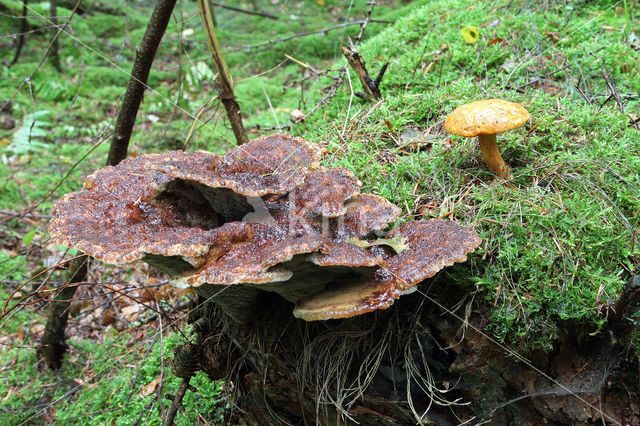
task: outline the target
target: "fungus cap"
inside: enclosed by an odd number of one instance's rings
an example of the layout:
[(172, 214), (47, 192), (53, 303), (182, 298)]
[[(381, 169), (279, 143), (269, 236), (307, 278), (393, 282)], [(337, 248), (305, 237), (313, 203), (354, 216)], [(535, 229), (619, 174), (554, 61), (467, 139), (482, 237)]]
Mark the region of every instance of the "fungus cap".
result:
[(499, 134), (519, 127), (529, 120), (530, 116), (527, 110), (521, 104), (499, 99), (490, 99), (472, 102), (458, 107), (449, 115), (445, 121), (445, 129), (450, 133), (461, 136), (470, 137), (484, 135)]
[(213, 235), (211, 229), (218, 225), (203, 213), (202, 205), (195, 202), (183, 209), (170, 205), (156, 198), (172, 178), (162, 173), (144, 169), (147, 164), (162, 160), (177, 153), (171, 152), (166, 154), (141, 156), (125, 160), (115, 167), (109, 166), (90, 175), (86, 180), (82, 190), (68, 194), (52, 208), (52, 219), (48, 226), (52, 240), (57, 243), (78, 249), (93, 257), (108, 263), (123, 264), (142, 259), (147, 255), (174, 256), (182, 257), (188, 264), (197, 265), (208, 251)]
[(300, 210), (302, 214), (306, 213), (317, 214), (327, 217), (337, 217), (345, 214), (347, 210), (345, 202), (360, 193), (359, 189), (361, 183), (350, 170), (340, 167), (330, 169), (320, 168), (308, 174), (305, 179), (304, 183), (292, 190), (288, 195), (294, 205)]
[(278, 265), (292, 259), (295, 255), (311, 253), (320, 250), (326, 246), (327, 240), (318, 234), (292, 235), (286, 233), (277, 226), (256, 223), (244, 224), (252, 229), (251, 238), (222, 246), (214, 247), (209, 254), (203, 266), (195, 271), (190, 271), (175, 280), (187, 286), (196, 287), (204, 284), (227, 285), (246, 283), (257, 284), (286, 281), (292, 277), (292, 272)]
[(202, 151), (186, 155), (178, 155), (161, 162), (155, 162), (146, 167), (168, 174), (173, 178), (200, 183), (210, 188), (227, 188), (243, 196), (258, 197), (269, 194), (284, 194), (301, 184), (309, 171), (318, 167), (321, 151), (316, 145), (305, 140), (283, 133), (278, 133), (261, 137), (239, 146), (222, 156)]
[(456, 262), (463, 262), (467, 260), (466, 255), (474, 250), (480, 245), (481, 240), (474, 230), (463, 226), (456, 222), (436, 219), (432, 220), (409, 222), (391, 231), (389, 237), (405, 237), (409, 248), (387, 260), (385, 269), (394, 279), (398, 288), (407, 289), (416, 285), (422, 281), (435, 275), (439, 270)]
[(380, 309), (387, 309), (401, 295), (401, 291), (396, 288), (392, 280), (388, 279), (374, 279), (344, 285), (335, 289), (328, 290), (312, 297), (301, 300), (295, 306), (293, 313), (294, 317), (308, 321), (312, 321), (353, 317)]

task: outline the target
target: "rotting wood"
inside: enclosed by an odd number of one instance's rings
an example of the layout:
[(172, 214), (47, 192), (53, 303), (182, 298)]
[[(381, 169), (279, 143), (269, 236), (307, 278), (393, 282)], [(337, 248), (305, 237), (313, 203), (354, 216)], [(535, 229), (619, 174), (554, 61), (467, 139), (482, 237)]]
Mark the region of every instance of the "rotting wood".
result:
[(379, 86), (388, 65), (388, 63), (384, 64), (375, 80), (372, 80), (367, 70), (365, 62), (360, 53), (353, 47), (349, 47), (341, 46), (341, 52), (346, 58), (351, 67), (357, 75), (365, 92), (356, 92), (356, 95), (365, 99), (370, 102), (375, 102), (381, 99), (382, 95)]

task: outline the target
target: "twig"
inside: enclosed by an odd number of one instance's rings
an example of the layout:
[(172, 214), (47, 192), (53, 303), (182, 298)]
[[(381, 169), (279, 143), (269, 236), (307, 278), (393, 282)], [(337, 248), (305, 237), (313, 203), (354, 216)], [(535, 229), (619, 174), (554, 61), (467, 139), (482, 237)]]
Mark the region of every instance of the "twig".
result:
[[(369, 22), (380, 23), (394, 23), (394, 21), (378, 20), (364, 19), (366, 20), (362, 20), (344, 23), (318, 30), (297, 33), (293, 35), (281, 38), (255, 44), (236, 47), (233, 51), (250, 50), (259, 47), (267, 46), (278, 43), (287, 41), (293, 39), (321, 33), (325, 33), (337, 29), (343, 28), (348, 26), (357, 25), (366, 26)], [(357, 43), (362, 36), (362, 27), (361, 32), (356, 38)]]
[(36, 219), (47, 219), (51, 218), (51, 215), (43, 215), (37, 214), (23, 213), (13, 212), (6, 210), (0, 210), (0, 215), (2, 215), (10, 217), (29, 218)]
[(248, 138), (242, 122), (240, 107), (235, 97), (233, 90), (233, 84), (230, 73), (223, 56), (216, 34), (211, 9), (207, 0), (198, 0), (201, 16), (207, 37), (210, 49), (218, 74), (217, 79), (220, 91), (220, 98), (226, 110), (237, 144), (240, 145), (248, 142)]
[(270, 19), (276, 20), (280, 19), (277, 16), (262, 12), (251, 11), (244, 9), (232, 6), (222, 4), (213, 2), (212, 5), (217, 6), (226, 9), (246, 14), (259, 16), (264, 17)]
[(182, 401), (185, 393), (189, 386), (190, 378), (183, 378), (181, 381), (178, 389), (175, 396), (173, 397), (172, 402), (167, 412), (162, 424), (164, 426), (171, 426), (179, 408), (182, 404)]
[[(335, 96), (339, 87), (340, 87), (344, 80), (348, 65), (346, 65), (341, 68), (338, 76), (334, 83), (330, 86), (329, 91), (306, 115), (309, 116), (319, 108), (328, 104), (329, 100)], [(369, 22), (384, 22), (382, 21), (377, 21), (370, 19), (375, 5), (375, 1), (367, 3), (371, 6), (366, 13), (366, 18), (361, 21), (357, 21), (348, 24), (352, 24), (359, 22), (361, 26), (359, 33), (356, 37), (352, 47), (356, 50), (359, 45), (365, 30)], [(345, 23), (340, 25), (345, 26)]]
[(367, 70), (364, 60), (358, 51), (353, 47), (347, 48), (349, 47), (341, 46), (341, 51), (358, 77), (364, 90), (364, 93), (357, 92), (356, 95), (365, 99), (370, 102), (374, 103), (382, 97), (381, 92), (379, 88), (379, 84), (386, 70), (388, 63), (385, 63), (382, 67), (375, 81), (371, 79)]
[(607, 84), (611, 92), (611, 94), (614, 98), (619, 106), (620, 112), (624, 114), (625, 112), (623, 105), (621, 101), (614, 83), (611, 79), (610, 75), (606, 71), (604, 65), (599, 57), (597, 57), (594, 53), (590, 53), (599, 63), (601, 69), (601, 73)]
[(568, 64), (552, 72), (547, 73), (543, 76), (539, 76), (526, 83), (522, 85), (517, 87), (515, 90), (520, 92), (523, 88), (547, 79), (553, 75), (570, 67), (572, 65)]
[(274, 120), (276, 124), (276, 127), (280, 127), (279, 121), (278, 120), (277, 115), (273, 107), (269, 97), (263, 83), (262, 89), (268, 104), (271, 112), (273, 116)]
[[(358, 34), (355, 38), (354, 46), (357, 48), (361, 41), (365, 30), (369, 22), (384, 22), (382, 21), (374, 21), (371, 19), (372, 13), (376, 5), (375, 0), (372, 0), (367, 3), (370, 6), (365, 15), (365, 19), (361, 26), (360, 30)], [(387, 22), (394, 23), (391, 21), (385, 21)]]
[(287, 130), (291, 128), (291, 124), (286, 124), (279, 126), (263, 126), (259, 124), (256, 125), (249, 128), (249, 129), (253, 131), (273, 132), (274, 131)]
[(584, 92), (580, 87), (580, 83), (582, 79), (582, 75), (580, 75), (579, 79), (576, 85), (576, 88), (585, 101), (591, 106), (593, 105), (591, 101), (592, 100), (589, 100)]
[[(65, 28), (69, 23), (79, 7), (82, 0), (77, 0), (75, 5), (67, 19), (64, 24), (58, 27), (58, 31), (50, 43), (45, 53), (36, 67), (29, 76), (25, 78), (22, 82), (14, 91), (10, 97), (6, 99), (4, 103), (0, 105), (0, 110), (4, 109), (4, 107), (10, 103), (17, 94), (23, 89), (25, 85), (29, 84), (35, 75), (40, 69), (46, 60), (51, 50), (52, 46), (54, 42), (58, 38)], [(23, 3), (24, 8), (28, 8), (27, 1)]]

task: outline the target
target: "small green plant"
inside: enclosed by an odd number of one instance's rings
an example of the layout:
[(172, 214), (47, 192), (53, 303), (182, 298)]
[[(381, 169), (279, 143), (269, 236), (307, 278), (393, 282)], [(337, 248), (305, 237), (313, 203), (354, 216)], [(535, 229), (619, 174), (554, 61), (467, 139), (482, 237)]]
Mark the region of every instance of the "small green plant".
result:
[(69, 100), (73, 95), (72, 90), (67, 83), (63, 81), (53, 80), (46, 80), (40, 87), (37, 92), (39, 96), (46, 101), (55, 102), (63, 100)]
[(190, 66), (185, 76), (185, 84), (188, 90), (192, 92), (197, 92), (201, 91), (201, 87), (202, 83), (206, 83), (211, 84), (215, 82), (215, 77), (216, 73), (204, 62), (200, 61), (193, 64), (195, 65)]
[(27, 114), (23, 118), (23, 123), (14, 133), (11, 142), (6, 148), (9, 152), (20, 155), (30, 152), (37, 152), (42, 150), (48, 145), (40, 140), (44, 139), (48, 134), (48, 129), (51, 127), (52, 123), (43, 118), (50, 114), (50, 110), (42, 110)]

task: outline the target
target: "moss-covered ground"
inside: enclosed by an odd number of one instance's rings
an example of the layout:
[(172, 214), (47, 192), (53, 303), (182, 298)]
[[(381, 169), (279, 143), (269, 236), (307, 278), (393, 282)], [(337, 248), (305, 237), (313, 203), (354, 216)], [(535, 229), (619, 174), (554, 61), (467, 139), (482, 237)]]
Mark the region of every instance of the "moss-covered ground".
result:
[[(382, 3), (374, 9), (373, 18), (395, 23), (369, 23), (360, 49), (373, 75), (385, 61), (391, 63), (382, 83), (383, 101), (369, 105), (353, 95), (361, 89), (353, 72), (327, 106), (315, 110), (303, 123), (291, 125), (290, 110), (311, 111), (335, 80), (312, 75), (326, 68), (335, 79), (345, 62), (337, 49), (360, 30), (358, 24), (258, 47), (246, 46), (364, 19), (365, 2), (320, 1), (294, 5), (271, 2), (263, 9), (280, 17), (275, 20), (217, 9), (219, 35), (236, 82), (236, 91), (251, 137), (288, 124), (288, 131), (327, 146), (326, 164), (347, 166), (364, 182), (363, 190), (384, 196), (404, 209), (403, 221), (413, 218), (447, 217), (475, 227), (484, 241), (468, 262), (443, 271), (433, 289), (435, 295), (447, 285), (469, 293), (474, 315), (482, 315), (485, 332), (524, 354), (538, 348), (546, 349), (568, 333), (597, 334), (606, 319), (606, 306), (618, 298), (627, 279), (639, 273), (640, 261), (637, 234), (640, 211), (640, 132), (629, 123), (640, 118), (640, 9), (635, 1), (532, 2), (443, 0)], [(62, 74), (47, 62), (32, 76), (51, 35), (39, 14), (48, 15), (48, 3), (34, 3), (27, 19), (31, 29), (19, 62), (9, 67), (16, 46), (9, 35), (19, 32), (20, 19), (0, 19), (0, 100), (11, 97), (16, 128), (0, 131), (0, 208), (1, 212), (0, 295), (5, 298), (51, 255), (46, 232), (46, 216), (54, 200), (80, 187), (83, 177), (106, 162), (108, 138), (150, 8), (129, 2), (126, 16), (101, 13), (98, 2), (95, 10), (73, 18), (70, 29), (75, 38), (61, 36)], [(172, 347), (183, 337), (170, 331), (160, 343), (153, 330), (133, 328), (101, 339), (72, 338), (70, 353), (61, 372), (37, 371), (32, 325), (44, 323), (42, 304), (34, 304), (3, 322), (0, 335), (7, 336), (0, 349), (0, 423), (43, 422), (158, 423), (161, 412), (140, 389), (164, 373), (164, 389), (174, 390), (177, 382), (166, 369)], [(199, 122), (186, 148), (225, 152), (234, 142), (218, 103), (200, 109), (215, 94), (212, 67), (194, 2), (180, 2), (153, 69), (132, 141), (131, 152), (137, 154), (181, 147), (197, 115)], [(441, 127), (446, 116), (457, 106), (473, 100), (497, 97), (520, 102), (531, 112), (531, 120), (521, 128), (498, 137), (501, 150), (515, 177), (499, 182), (483, 163), (475, 140), (448, 135)], [(198, 376), (193, 383), (199, 392), (190, 394), (182, 422), (216, 421), (225, 403), (215, 399), (218, 385)], [(19, 1), (0, 1), (0, 13), (20, 15)], [(467, 43), (460, 30), (475, 25), (478, 41)], [(33, 218), (16, 218), (8, 213), (27, 210)], [(630, 344), (630, 356), (637, 356), (639, 344)], [(58, 7), (58, 16), (67, 16), (71, 11)], [(252, 2), (237, 2), (249, 10)]]

